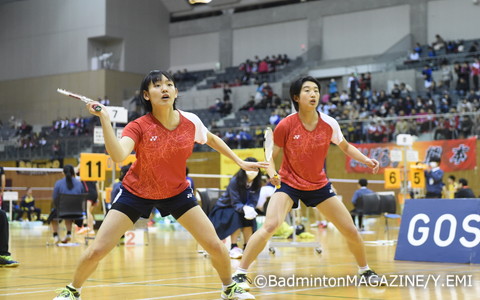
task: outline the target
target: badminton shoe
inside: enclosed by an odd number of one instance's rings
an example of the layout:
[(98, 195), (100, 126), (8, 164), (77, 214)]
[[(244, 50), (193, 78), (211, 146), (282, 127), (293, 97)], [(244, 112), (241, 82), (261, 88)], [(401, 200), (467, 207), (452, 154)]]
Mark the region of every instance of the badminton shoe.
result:
[(229, 253), (230, 258), (235, 259), (239, 259), (241, 258), (243, 254), (243, 250), (242, 249), (238, 247), (235, 247), (231, 249)]
[(250, 278), (249, 279), (245, 273), (241, 273), (235, 272), (232, 277), (232, 280), (238, 284), (239, 286), (240, 287), (246, 291), (249, 291), (250, 289), (250, 285), (252, 282)]
[(13, 260), (11, 256), (6, 256), (0, 255), (0, 267), (18, 267), (20, 263), (14, 260)]
[(64, 287), (66, 288), (57, 289), (56, 292), (59, 294), (52, 300), (81, 300), (80, 295), (80, 293), (75, 289), (69, 286)]
[(235, 282), (233, 282), (233, 283), (222, 291), (221, 298), (224, 299), (239, 299), (237, 300), (244, 299), (255, 299), (255, 297), (243, 289)]

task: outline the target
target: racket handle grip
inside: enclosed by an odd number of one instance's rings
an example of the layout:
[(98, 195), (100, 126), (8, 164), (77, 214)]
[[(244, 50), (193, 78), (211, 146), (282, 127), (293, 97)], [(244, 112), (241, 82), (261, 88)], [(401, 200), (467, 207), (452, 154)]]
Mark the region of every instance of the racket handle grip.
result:
[[(279, 185), (275, 185), (276, 189), (279, 189), (281, 187), (280, 183)], [(274, 178), (278, 178), (278, 174), (276, 174), (275, 173)]]
[(95, 105), (93, 106), (94, 110), (98, 112), (102, 110), (101, 106), (97, 105)]

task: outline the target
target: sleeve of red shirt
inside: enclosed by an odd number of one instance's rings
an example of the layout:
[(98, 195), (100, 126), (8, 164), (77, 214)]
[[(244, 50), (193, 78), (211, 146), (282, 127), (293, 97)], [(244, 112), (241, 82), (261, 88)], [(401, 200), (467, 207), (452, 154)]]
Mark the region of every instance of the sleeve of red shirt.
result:
[(287, 133), (286, 134), (287, 128), (287, 123), (286, 119), (281, 120), (279, 123), (275, 128), (274, 133), (274, 144), (278, 146), (283, 148), (285, 144), (285, 140)]
[(133, 122), (128, 123), (122, 132), (122, 137), (125, 136), (130, 137), (135, 143), (136, 145), (139, 142), (141, 134), (141, 130), (140, 125), (135, 121), (131, 121)]

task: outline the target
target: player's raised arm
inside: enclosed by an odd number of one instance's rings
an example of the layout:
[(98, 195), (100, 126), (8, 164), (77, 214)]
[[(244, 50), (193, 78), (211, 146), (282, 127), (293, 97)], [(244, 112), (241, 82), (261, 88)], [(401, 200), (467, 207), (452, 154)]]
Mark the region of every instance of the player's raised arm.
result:
[[(112, 126), (108, 112), (106, 108), (98, 102), (94, 101), (95, 102), (88, 103), (87, 107), (90, 113), (100, 118), (102, 128), (103, 132), (106, 150), (111, 157), (114, 162), (122, 162), (132, 151), (135, 145), (134, 141), (129, 137), (122, 137), (119, 141), (117, 138)], [(98, 105), (103, 108), (99, 111), (95, 109)]]

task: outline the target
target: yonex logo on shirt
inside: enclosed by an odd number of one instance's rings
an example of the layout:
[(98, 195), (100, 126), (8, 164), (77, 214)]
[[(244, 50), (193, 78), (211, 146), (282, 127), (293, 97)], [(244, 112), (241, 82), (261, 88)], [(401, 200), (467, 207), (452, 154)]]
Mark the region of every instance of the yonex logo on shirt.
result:
[(152, 136), (150, 139), (150, 141), (156, 141), (158, 137), (159, 136)]
[(293, 138), (294, 139), (298, 140), (300, 137), (300, 135), (294, 135)]

